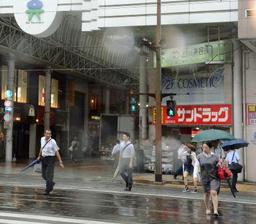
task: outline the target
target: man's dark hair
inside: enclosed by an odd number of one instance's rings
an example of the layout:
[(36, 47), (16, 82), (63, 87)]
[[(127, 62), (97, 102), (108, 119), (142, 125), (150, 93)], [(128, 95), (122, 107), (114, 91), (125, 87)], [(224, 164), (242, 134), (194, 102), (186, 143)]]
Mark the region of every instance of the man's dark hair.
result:
[(127, 132), (123, 132), (123, 134), (127, 136), (129, 138), (130, 138), (130, 134)]

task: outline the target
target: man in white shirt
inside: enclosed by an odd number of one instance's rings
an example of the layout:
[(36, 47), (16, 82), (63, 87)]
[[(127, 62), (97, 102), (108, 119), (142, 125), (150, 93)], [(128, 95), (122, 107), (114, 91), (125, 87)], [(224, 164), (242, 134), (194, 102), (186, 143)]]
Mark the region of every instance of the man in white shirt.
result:
[(125, 132), (122, 136), (123, 141), (118, 146), (113, 148), (112, 155), (113, 155), (119, 152), (120, 153), (119, 157), (119, 171), (121, 176), (124, 180), (126, 184), (126, 186), (125, 190), (127, 191), (131, 191), (133, 183), (132, 175), (133, 169), (133, 161), (135, 156), (135, 152), (133, 144), (129, 141), (130, 137), (129, 133)]
[[(229, 150), (226, 156), (225, 160), (227, 161), (228, 165), (231, 165), (231, 163), (239, 163), (240, 158), (239, 153), (235, 150)], [(237, 192), (238, 192), (237, 188), (236, 187), (238, 177), (238, 173), (233, 171), (232, 172), (232, 187), (236, 193)]]
[(56, 155), (58, 160), (61, 168), (65, 168), (64, 167), (59, 151), (59, 148), (56, 142), (52, 137), (51, 139), (51, 130), (46, 129), (45, 132), (44, 137), (41, 138), (41, 146), (39, 154), (37, 159), (42, 161), (42, 176), (43, 178), (46, 182), (46, 188), (44, 194), (44, 195), (48, 195), (52, 191), (55, 184), (55, 182), (53, 182), (54, 170), (55, 157)]

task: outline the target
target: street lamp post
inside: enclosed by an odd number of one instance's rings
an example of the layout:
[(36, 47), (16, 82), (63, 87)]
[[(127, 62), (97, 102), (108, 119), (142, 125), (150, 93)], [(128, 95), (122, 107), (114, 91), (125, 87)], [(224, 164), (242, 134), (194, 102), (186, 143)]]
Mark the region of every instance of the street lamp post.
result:
[(156, 101), (156, 113), (155, 134), (156, 159), (155, 164), (155, 181), (158, 182), (162, 182), (162, 149), (161, 144), (162, 130), (162, 126), (161, 122), (162, 118), (161, 101), (161, 49), (161, 0), (157, 0), (157, 16), (156, 37), (156, 83), (155, 81), (156, 87), (155, 97)]

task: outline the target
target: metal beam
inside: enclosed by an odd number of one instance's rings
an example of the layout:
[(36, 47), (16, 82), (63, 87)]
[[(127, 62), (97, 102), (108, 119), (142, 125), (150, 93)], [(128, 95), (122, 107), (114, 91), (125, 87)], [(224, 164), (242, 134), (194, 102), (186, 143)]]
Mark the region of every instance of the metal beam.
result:
[(75, 51), (61, 47), (61, 43), (56, 44), (45, 39), (39, 39), (24, 33), (19, 28), (14, 25), (10, 19), (0, 18), (0, 47), (11, 52), (15, 53), (15, 55), (21, 55), (23, 59), (25, 57), (35, 59), (43, 65), (47, 66), (51, 66), (52, 70), (65, 71), (78, 74), (90, 79), (112, 86), (119, 87), (126, 87), (130, 83), (138, 82), (138, 75), (129, 71), (126, 69), (121, 68), (101, 62), (90, 60), (88, 55), (84, 55), (82, 51)]

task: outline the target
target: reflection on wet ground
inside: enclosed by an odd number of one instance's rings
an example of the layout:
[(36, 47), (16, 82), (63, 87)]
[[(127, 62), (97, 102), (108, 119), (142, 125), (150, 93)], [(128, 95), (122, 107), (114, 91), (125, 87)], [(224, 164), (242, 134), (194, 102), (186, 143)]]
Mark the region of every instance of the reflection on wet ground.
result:
[(42, 196), (43, 189), (39, 189), (16, 187), (0, 187), (0, 207), (1, 211), (20, 212), (45, 215), (45, 214), (63, 216), (85, 218), (109, 221), (116, 221), (124, 223), (215, 223), (253, 223), (256, 219), (256, 205), (234, 203), (230, 202), (220, 202), (220, 209), (223, 216), (218, 218), (206, 217), (203, 203), (201, 200), (181, 199), (175, 199), (160, 197), (116, 194), (85, 191), (59, 190), (55, 190), (51, 196)]

